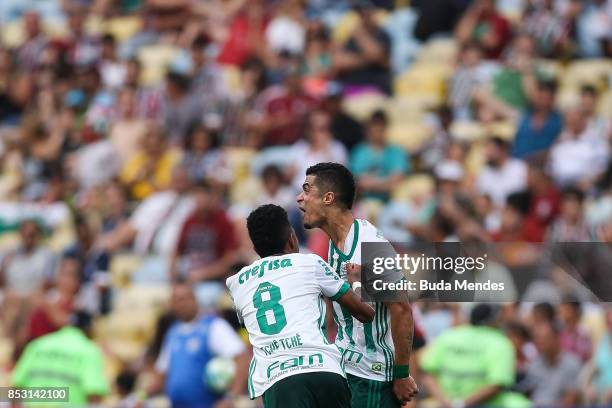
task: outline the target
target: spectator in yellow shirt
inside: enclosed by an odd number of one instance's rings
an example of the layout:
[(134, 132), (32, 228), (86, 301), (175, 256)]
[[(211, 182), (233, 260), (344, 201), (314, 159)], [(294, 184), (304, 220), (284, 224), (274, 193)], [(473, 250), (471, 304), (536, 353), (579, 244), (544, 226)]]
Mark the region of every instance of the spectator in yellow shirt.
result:
[(162, 190), (168, 187), (170, 183), (172, 170), (176, 164), (180, 162), (181, 158), (181, 153), (178, 149), (168, 147), (167, 143), (161, 131), (154, 127), (150, 127), (144, 138), (142, 139), (140, 149), (128, 158), (121, 172), (120, 177), (121, 182), (128, 187), (133, 199), (142, 200), (154, 192)]

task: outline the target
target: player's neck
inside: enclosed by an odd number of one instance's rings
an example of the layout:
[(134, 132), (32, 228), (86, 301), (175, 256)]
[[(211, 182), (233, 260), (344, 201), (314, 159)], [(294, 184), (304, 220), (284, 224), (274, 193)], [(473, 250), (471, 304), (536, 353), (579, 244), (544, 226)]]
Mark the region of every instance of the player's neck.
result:
[(334, 216), (329, 218), (329, 222), (324, 226), (322, 228), (327, 234), (335, 245), (339, 248), (343, 248), (347, 236), (353, 224), (354, 218), (353, 214), (349, 211), (343, 211)]

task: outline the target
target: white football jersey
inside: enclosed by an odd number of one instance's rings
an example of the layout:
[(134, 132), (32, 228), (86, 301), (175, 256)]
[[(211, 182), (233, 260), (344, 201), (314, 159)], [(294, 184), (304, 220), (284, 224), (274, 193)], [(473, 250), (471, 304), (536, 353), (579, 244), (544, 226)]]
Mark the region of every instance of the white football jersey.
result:
[[(393, 377), (394, 347), (390, 327), (390, 316), (389, 311), (385, 304), (376, 302), (373, 306), (375, 310), (375, 319), (370, 323), (362, 323), (355, 318), (337, 302), (333, 302), (333, 315), (338, 327), (338, 332), (336, 338), (336, 344), (343, 354), (346, 373), (368, 379), (380, 381), (392, 381)], [(361, 242), (388, 242), (383, 236), (381, 232), (367, 220), (355, 219), (345, 241), (345, 247), (340, 251), (330, 239), (329, 246), (329, 255), (328, 260), (336, 274), (344, 280), (348, 282), (345, 266), (346, 262), (362, 265), (361, 248)]]
[(326, 309), (323, 296), (337, 300), (349, 290), (349, 285), (337, 276), (326, 262), (317, 255), (296, 253), (263, 258), (242, 269), (226, 281), (237, 312), (247, 329), (254, 354), (249, 370), (248, 390), (251, 398), (255, 398), (263, 394), (268, 388), (281, 379), (297, 374), (322, 371), (335, 373), (345, 376), (342, 364), (342, 357), (336, 345), (328, 343), (325, 333), (325, 321)]

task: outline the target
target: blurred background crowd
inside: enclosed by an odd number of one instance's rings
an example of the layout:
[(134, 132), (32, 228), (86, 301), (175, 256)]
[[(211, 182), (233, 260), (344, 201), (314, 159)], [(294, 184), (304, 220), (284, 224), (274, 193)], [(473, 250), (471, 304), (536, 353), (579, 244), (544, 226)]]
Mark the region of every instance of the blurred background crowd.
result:
[[(245, 230), (245, 216), (258, 205), (271, 202), (286, 207), (304, 250), (327, 256), (327, 237), (320, 231), (303, 231), (295, 201), (308, 166), (324, 161), (343, 162), (354, 174), (359, 188), (355, 215), (373, 221), (390, 241), (573, 242), (612, 242), (612, 0), (1, 0), (0, 11), (0, 385), (36, 383), (54, 367), (81, 387), (73, 402), (102, 401), (109, 406), (141, 407), (147, 389), (151, 404), (162, 406), (182, 395), (209, 393), (192, 375), (213, 355), (236, 358), (239, 372), (250, 352), (225, 292), (223, 279), (256, 258)], [(566, 293), (556, 293), (548, 302), (507, 304), (495, 313), (455, 304), (415, 303), (423, 357), (421, 369), (411, 369), (423, 389), (419, 406), (445, 406), (487, 385), (487, 380), (462, 382), (462, 372), (490, 367), (511, 386), (541, 406), (612, 405), (612, 309)], [(186, 340), (172, 323), (192, 321), (199, 313), (212, 319), (206, 347)], [(459, 339), (488, 338), (476, 366), (458, 363), (457, 348), (448, 345)], [(460, 330), (495, 323), (500, 337)], [(206, 348), (205, 360), (190, 361), (190, 350)], [(82, 363), (68, 364), (72, 350), (83, 351)], [(513, 364), (502, 366), (499, 350), (508, 350)], [(217, 404), (250, 405), (232, 396)], [(164, 349), (171, 340), (178, 342), (176, 354)], [(515, 264), (526, 261), (519, 249)]]

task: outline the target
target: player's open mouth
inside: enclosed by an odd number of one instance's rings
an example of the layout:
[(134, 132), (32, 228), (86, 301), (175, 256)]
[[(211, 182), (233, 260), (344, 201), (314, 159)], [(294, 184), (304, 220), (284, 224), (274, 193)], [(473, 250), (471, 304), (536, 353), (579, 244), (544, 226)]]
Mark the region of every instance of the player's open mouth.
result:
[(304, 213), (307, 211), (303, 208), (301, 207), (300, 207), (299, 206), (299, 210)]

